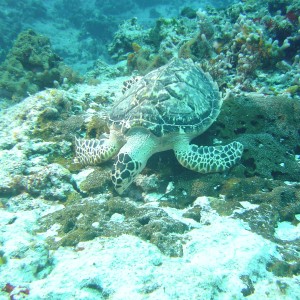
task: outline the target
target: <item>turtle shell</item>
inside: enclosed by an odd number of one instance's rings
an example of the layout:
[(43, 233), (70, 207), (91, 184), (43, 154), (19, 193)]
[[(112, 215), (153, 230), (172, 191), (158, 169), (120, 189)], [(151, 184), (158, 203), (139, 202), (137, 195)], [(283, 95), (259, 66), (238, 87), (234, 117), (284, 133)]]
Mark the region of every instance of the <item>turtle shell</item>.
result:
[(211, 125), (218, 115), (222, 102), (217, 85), (212, 79), (210, 75), (204, 72), (191, 61), (177, 58), (172, 60), (167, 64), (149, 73), (133, 84), (117, 102), (113, 106), (109, 118), (111, 123), (117, 128), (125, 133), (132, 127), (141, 126), (146, 128), (158, 137), (172, 133), (183, 133), (196, 135), (202, 133)]

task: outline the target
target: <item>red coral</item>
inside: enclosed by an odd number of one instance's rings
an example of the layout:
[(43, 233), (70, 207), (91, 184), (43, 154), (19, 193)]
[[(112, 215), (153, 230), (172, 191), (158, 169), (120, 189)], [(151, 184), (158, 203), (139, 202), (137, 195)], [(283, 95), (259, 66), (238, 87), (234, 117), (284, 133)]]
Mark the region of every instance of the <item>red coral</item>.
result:
[(10, 294), (9, 298), (11, 299), (9, 300), (14, 300), (16, 295), (29, 295), (30, 292), (28, 288), (17, 287), (18, 291), (12, 295), (11, 294), (16, 288), (16, 286), (11, 285), (13, 284), (7, 283), (2, 289), (3, 291), (8, 293)]
[(298, 22), (298, 19), (300, 15), (300, 10), (290, 10), (290, 11), (286, 13), (286, 17), (290, 22), (294, 23)]
[(14, 286), (9, 283), (8, 282), (2, 290), (5, 292), (10, 293), (14, 290), (15, 286)]

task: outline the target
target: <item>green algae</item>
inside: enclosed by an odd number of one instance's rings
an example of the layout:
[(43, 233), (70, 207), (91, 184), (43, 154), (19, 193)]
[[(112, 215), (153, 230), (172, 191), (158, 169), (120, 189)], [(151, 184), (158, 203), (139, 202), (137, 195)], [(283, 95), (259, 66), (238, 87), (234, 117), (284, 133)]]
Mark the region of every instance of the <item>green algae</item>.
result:
[(59, 56), (52, 50), (49, 38), (38, 34), (30, 29), (20, 33), (14, 43), (5, 60), (0, 66), (0, 95), (5, 98), (8, 98), (17, 102), (28, 95), (33, 94), (48, 87), (53, 87), (56, 82), (63, 83), (64, 78), (67, 78), (69, 83), (73, 84), (81, 81), (80, 76), (70, 68), (64, 64)]
[(5, 257), (1, 255), (0, 256), (0, 266), (4, 265), (4, 263), (5, 265), (7, 261)]

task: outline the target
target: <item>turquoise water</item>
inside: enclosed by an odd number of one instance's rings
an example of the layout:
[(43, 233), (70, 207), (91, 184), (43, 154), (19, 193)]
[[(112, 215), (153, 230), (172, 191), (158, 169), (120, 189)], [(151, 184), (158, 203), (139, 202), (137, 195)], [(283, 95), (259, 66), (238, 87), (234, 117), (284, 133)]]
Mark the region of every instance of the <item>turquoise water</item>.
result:
[(258, 1), (172, 1), (156, 0), (84, 1), (78, 0), (18, 1), (2, 0), (0, 6), (0, 299), (185, 299), (300, 299), (299, 251), (300, 227), (300, 130), (300, 8), (299, 1), (276, 0)]

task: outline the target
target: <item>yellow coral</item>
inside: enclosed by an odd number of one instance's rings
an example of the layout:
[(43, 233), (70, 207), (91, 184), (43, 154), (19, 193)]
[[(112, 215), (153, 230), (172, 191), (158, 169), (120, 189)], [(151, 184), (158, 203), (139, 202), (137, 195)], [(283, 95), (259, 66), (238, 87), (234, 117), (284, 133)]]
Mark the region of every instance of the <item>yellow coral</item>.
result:
[(140, 45), (135, 42), (133, 42), (132, 45), (133, 51), (136, 53), (140, 51), (141, 47)]

